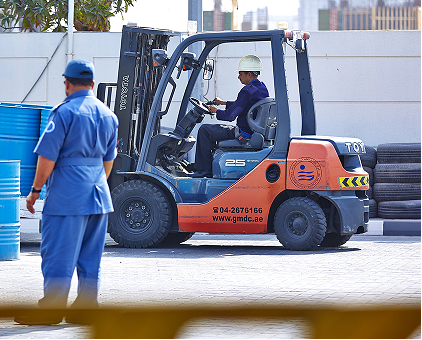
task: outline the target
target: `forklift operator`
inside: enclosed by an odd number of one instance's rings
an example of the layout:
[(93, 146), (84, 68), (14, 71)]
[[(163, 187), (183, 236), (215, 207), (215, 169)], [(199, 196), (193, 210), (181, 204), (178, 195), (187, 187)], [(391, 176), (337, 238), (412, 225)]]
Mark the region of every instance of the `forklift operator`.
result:
[(236, 101), (225, 101), (217, 97), (213, 100), (216, 105), (226, 105), (226, 110), (217, 109), (214, 105), (209, 106), (209, 111), (216, 114), (217, 119), (225, 121), (233, 121), (237, 118), (236, 126), (232, 125), (204, 124), (198, 129), (195, 159), (195, 171), (192, 176), (196, 178), (203, 177), (212, 177), (212, 163), (213, 159), (212, 152), (217, 142), (230, 139), (237, 139), (242, 143), (252, 136), (253, 131), (250, 128), (247, 122), (247, 114), (249, 110), (255, 103), (264, 98), (269, 97), (269, 94), (265, 84), (257, 79), (260, 72), (263, 69), (261, 60), (257, 56), (251, 55), (247, 55), (240, 60), (238, 71), (239, 73), (238, 78), (244, 86), (240, 91), (237, 97)]

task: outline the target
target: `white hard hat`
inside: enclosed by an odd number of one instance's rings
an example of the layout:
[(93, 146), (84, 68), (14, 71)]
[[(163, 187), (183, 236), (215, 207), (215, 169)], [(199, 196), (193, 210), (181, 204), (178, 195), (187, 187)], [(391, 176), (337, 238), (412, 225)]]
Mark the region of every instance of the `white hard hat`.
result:
[(252, 55), (248, 55), (241, 58), (241, 59), (239, 63), (238, 71), (262, 71), (263, 69), (261, 59), (256, 56)]

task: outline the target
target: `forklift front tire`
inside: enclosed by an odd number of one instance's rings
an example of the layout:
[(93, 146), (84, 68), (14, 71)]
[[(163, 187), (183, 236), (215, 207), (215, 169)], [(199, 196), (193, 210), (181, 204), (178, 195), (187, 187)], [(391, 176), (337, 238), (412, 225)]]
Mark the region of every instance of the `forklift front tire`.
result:
[(143, 248), (154, 247), (161, 243), (168, 233), (171, 226), (172, 216), (172, 210), (170, 201), (162, 190), (152, 183), (141, 180), (132, 180), (123, 183), (116, 187), (112, 192), (112, 196), (114, 212), (109, 215), (109, 220), (108, 231), (111, 237), (120, 245), (124, 247), (135, 248)]
[(274, 219), (274, 228), (277, 238), (287, 249), (294, 250), (312, 250), (316, 248), (320, 245), (325, 235), (327, 224), (324, 212), (318, 204), (311, 200), (305, 197), (295, 197), (287, 200), (278, 207)]

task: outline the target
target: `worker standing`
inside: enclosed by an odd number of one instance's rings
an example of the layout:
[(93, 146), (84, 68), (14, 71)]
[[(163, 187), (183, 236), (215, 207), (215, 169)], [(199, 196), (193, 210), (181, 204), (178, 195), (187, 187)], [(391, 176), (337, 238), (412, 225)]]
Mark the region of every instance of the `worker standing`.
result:
[(194, 168), (196, 170), (191, 177), (212, 177), (212, 162), (213, 158), (212, 153), (217, 142), (230, 139), (238, 139), (243, 142), (250, 138), (253, 132), (249, 126), (247, 120), (247, 114), (249, 110), (256, 102), (270, 96), (264, 83), (259, 81), (258, 77), (263, 68), (261, 60), (257, 56), (251, 55), (247, 55), (240, 60), (238, 70), (238, 78), (244, 86), (238, 94), (236, 101), (225, 101), (217, 97), (213, 100), (216, 105), (226, 105), (226, 110), (219, 110), (213, 105), (209, 106), (209, 111), (216, 114), (217, 119), (225, 121), (233, 121), (236, 119), (236, 126), (231, 125), (213, 124), (203, 124), (198, 130)]
[[(47, 192), (42, 217), (41, 266), (44, 279), (44, 296), (37, 304), (42, 308), (66, 308), (72, 276), (76, 267), (78, 278), (78, 295), (72, 307), (79, 308), (87, 307), (92, 308), (98, 306), (98, 295), (100, 272), (100, 265), (107, 229), (108, 213), (113, 211), (111, 196), (107, 182), (116, 154), (118, 120), (114, 113), (95, 97), (93, 92), (94, 82), (94, 67), (92, 63), (79, 60), (71, 60), (63, 73), (67, 98), (60, 104), (54, 108), (49, 117), (47, 126), (34, 151), (39, 155), (36, 172), (32, 189), (26, 200), (28, 210), (34, 214), (34, 204), (45, 181), (47, 186)], [(24, 324), (55, 324), (62, 321), (63, 315), (59, 315), (48, 320), (37, 317), (16, 317), (14, 321)]]

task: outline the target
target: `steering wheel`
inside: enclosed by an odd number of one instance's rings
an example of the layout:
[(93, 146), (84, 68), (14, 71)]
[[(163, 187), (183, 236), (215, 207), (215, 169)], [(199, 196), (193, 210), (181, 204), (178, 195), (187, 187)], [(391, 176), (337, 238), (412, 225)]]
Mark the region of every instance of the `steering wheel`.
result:
[(192, 97), (189, 97), (189, 100), (200, 113), (207, 114), (211, 114), (212, 116), (212, 112), (209, 111), (207, 105), (206, 107), (205, 103), (204, 103), (197, 99)]

